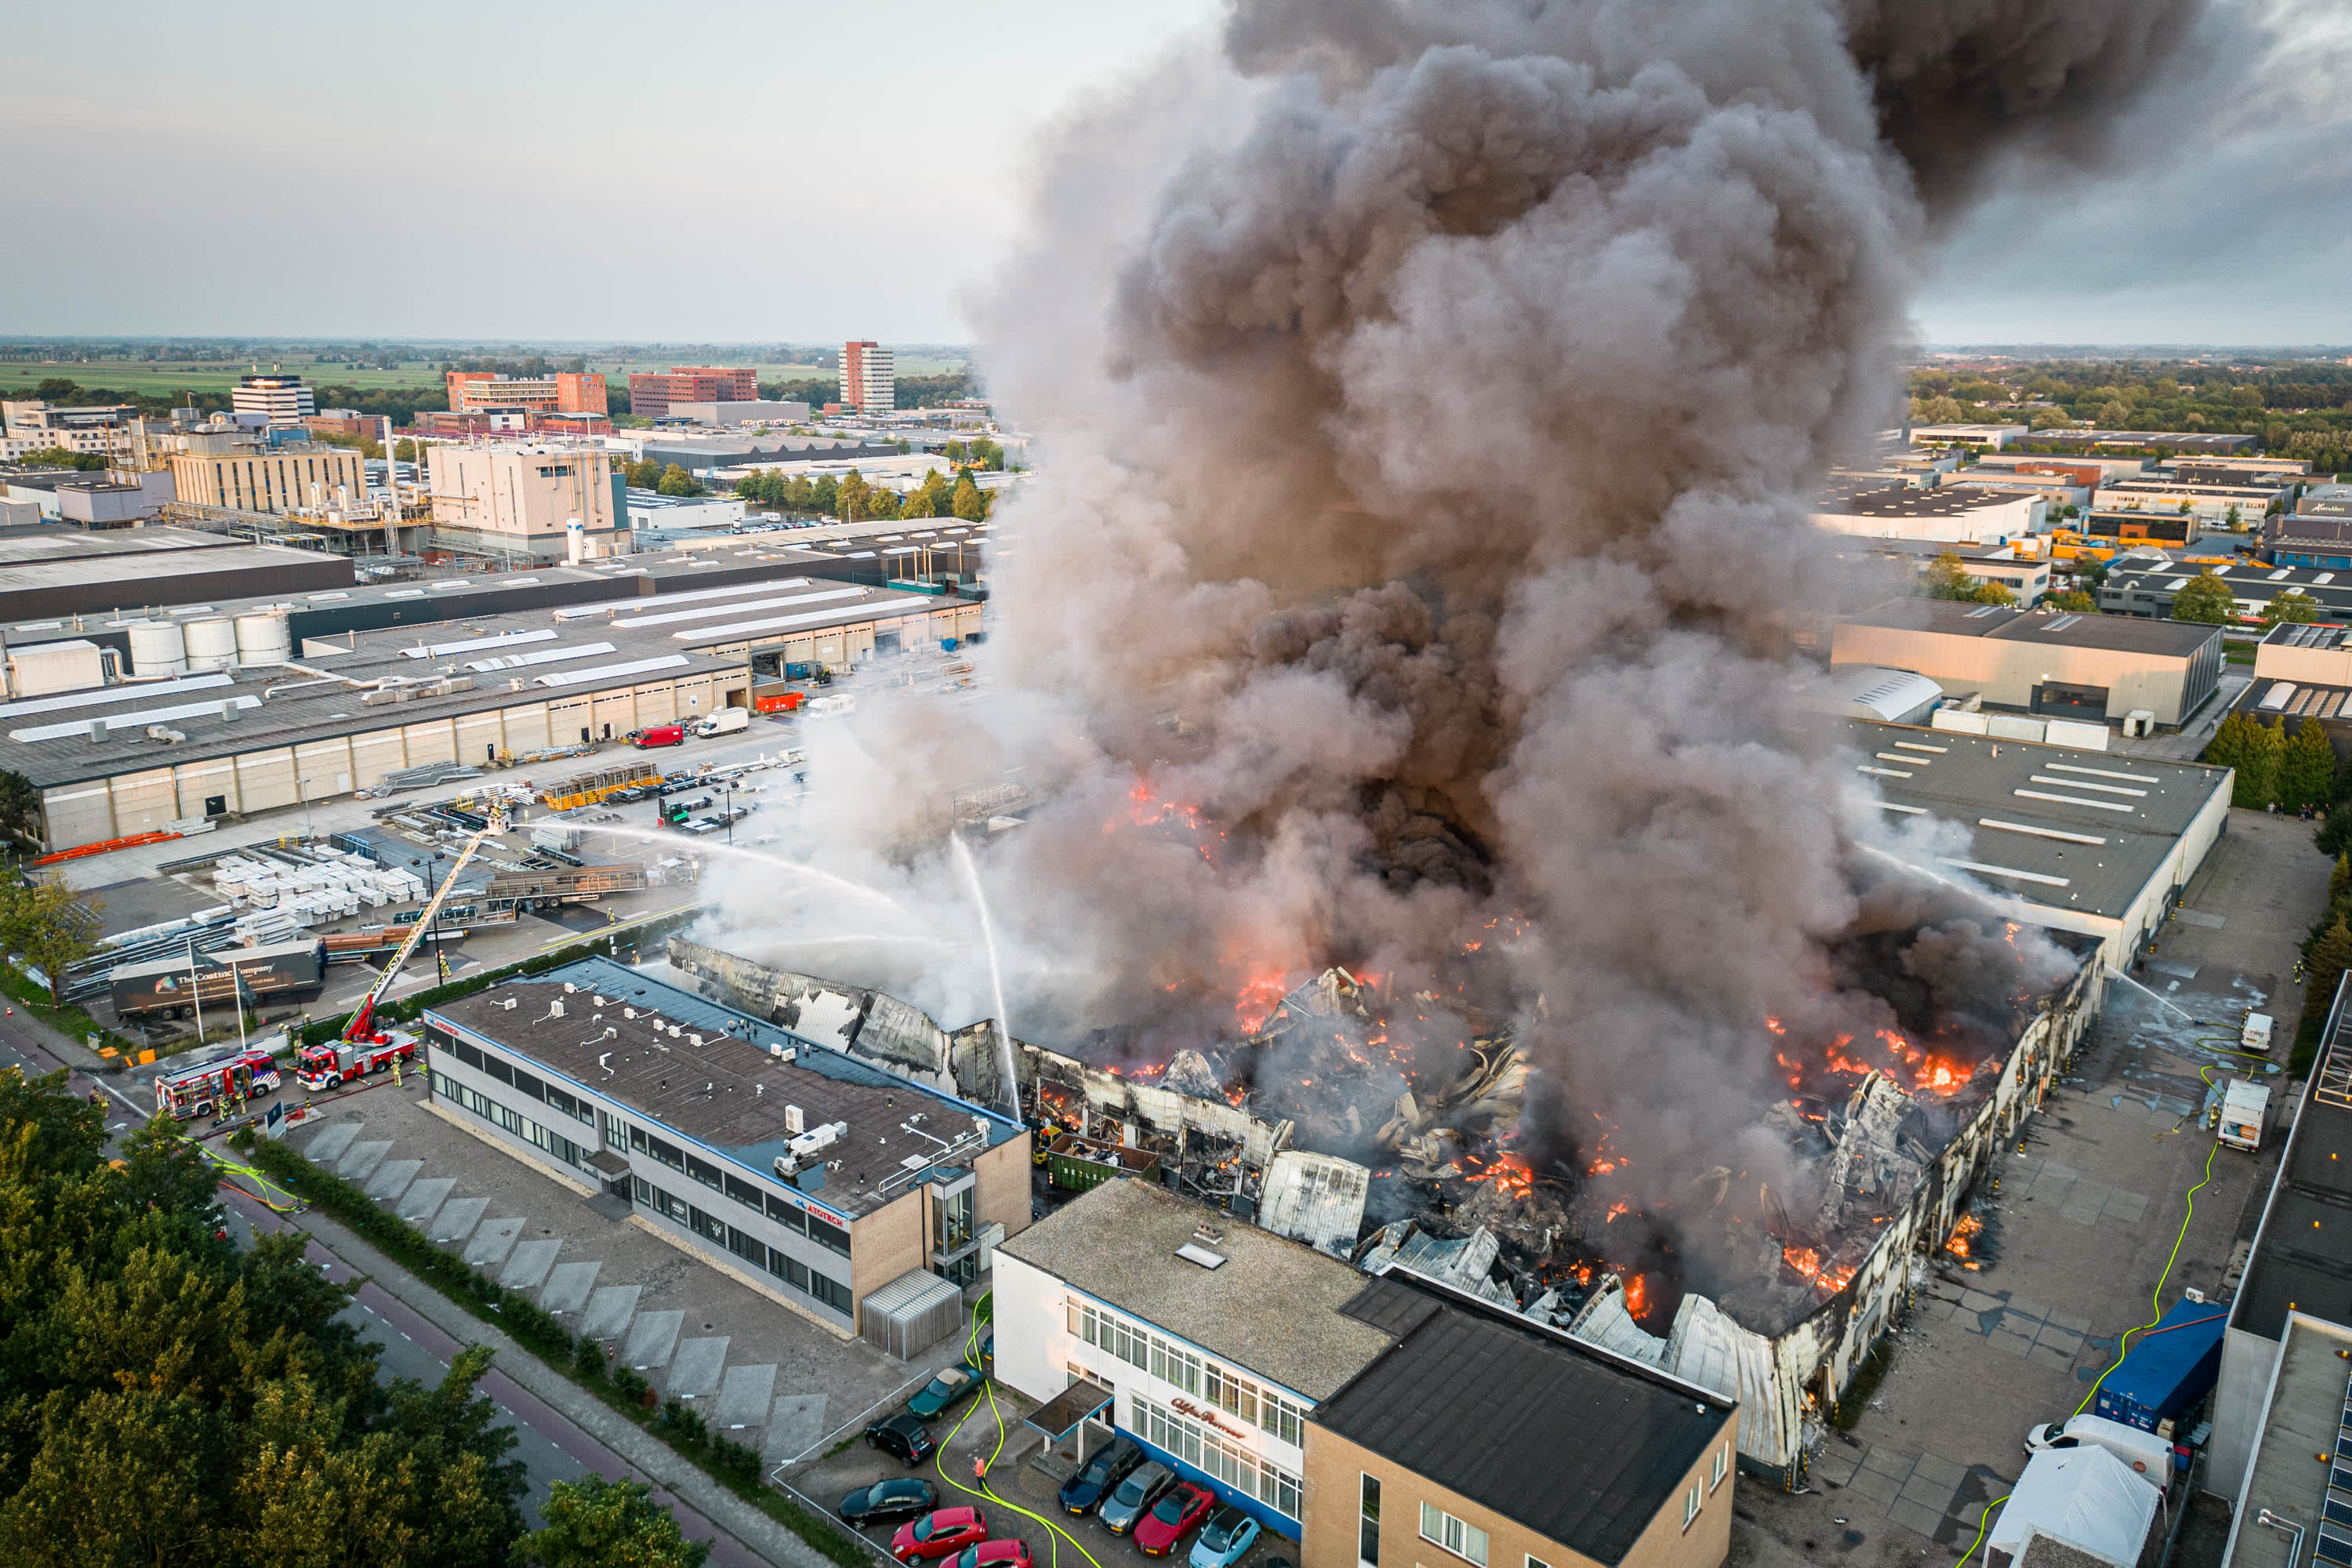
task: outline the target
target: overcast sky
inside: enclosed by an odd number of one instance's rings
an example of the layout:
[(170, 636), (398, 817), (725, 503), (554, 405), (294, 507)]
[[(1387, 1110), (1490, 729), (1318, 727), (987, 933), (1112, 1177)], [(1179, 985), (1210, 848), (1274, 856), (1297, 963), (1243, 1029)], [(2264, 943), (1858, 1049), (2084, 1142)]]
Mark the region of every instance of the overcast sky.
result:
[[(966, 341), (963, 300), (1008, 239), (1028, 142), (1064, 103), (1215, 18), (1218, 0), (887, 0), (820, 7), (795, 1), (528, 7), (428, 0), (392, 9), (310, 5), (211, 6), (131, 3), (19, 8), (6, 25), (12, 64), (0, 102), (0, 189), (13, 219), (0, 255), (0, 332), (571, 339)], [(1922, 337), (1936, 342), (2352, 342), (2352, 118), (2339, 91), (2352, 44), (2342, 0), (2227, 0), (2192, 56), (2205, 72), (2167, 86), (2126, 130), (2126, 164), (2089, 174), (2029, 167), (1941, 247), (1916, 313)]]

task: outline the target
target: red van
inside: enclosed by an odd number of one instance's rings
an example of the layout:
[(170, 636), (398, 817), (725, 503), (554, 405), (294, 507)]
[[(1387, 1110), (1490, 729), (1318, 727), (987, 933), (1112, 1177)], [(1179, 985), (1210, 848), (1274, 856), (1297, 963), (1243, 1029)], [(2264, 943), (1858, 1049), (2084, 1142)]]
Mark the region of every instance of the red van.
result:
[(685, 737), (684, 727), (678, 723), (650, 727), (635, 732), (629, 738), (632, 744), (642, 749), (682, 745)]

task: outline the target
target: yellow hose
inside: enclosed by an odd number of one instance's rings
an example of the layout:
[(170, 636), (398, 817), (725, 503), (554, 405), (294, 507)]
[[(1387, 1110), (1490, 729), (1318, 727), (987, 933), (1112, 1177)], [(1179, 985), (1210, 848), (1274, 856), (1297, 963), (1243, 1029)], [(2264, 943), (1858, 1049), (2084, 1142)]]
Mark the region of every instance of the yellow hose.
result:
[[(992, 1491), (984, 1482), (977, 1489), (964, 1485), (948, 1473), (943, 1461), (950, 1446), (978, 1406), (969, 1407), (942, 1441), (933, 1461), (941, 1480), (967, 1495), (985, 1498), (1045, 1526), (1049, 1532), (1049, 1564), (1058, 1564), (1058, 1539), (1068, 1541), (1095, 1568), (1103, 1567), (1087, 1548), (1058, 1523)], [(992, 1470), (1006, 1442), (1006, 1428), (1002, 1412), (993, 1397), (992, 1377), (983, 1383), (983, 1392), (998, 1427), (997, 1442), (986, 1463)], [(968, 1364), (976, 1352), (979, 1320), (976, 1303), (966, 1344)]]

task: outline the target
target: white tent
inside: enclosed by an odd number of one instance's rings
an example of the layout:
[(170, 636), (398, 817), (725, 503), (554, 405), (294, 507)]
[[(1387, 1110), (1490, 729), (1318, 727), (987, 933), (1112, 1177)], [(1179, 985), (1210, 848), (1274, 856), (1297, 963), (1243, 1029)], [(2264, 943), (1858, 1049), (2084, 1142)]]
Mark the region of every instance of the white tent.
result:
[(1988, 1536), (1987, 1552), (2004, 1552), (2018, 1559), (2037, 1533), (2120, 1568), (2134, 1568), (2159, 1504), (2158, 1490), (2107, 1449), (2088, 1444), (2071, 1449), (2041, 1451), (2032, 1456)]

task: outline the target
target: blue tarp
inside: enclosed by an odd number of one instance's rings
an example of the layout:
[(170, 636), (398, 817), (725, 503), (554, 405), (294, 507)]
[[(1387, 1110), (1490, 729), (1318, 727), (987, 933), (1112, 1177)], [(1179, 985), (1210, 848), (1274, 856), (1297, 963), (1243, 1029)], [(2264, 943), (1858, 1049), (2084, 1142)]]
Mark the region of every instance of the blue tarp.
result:
[(2228, 1311), (2227, 1307), (2182, 1300), (2165, 1312), (2156, 1326), (2136, 1339), (2124, 1359), (2099, 1384), (2094, 1414), (2149, 1431), (2201, 1400), (2216, 1381)]

